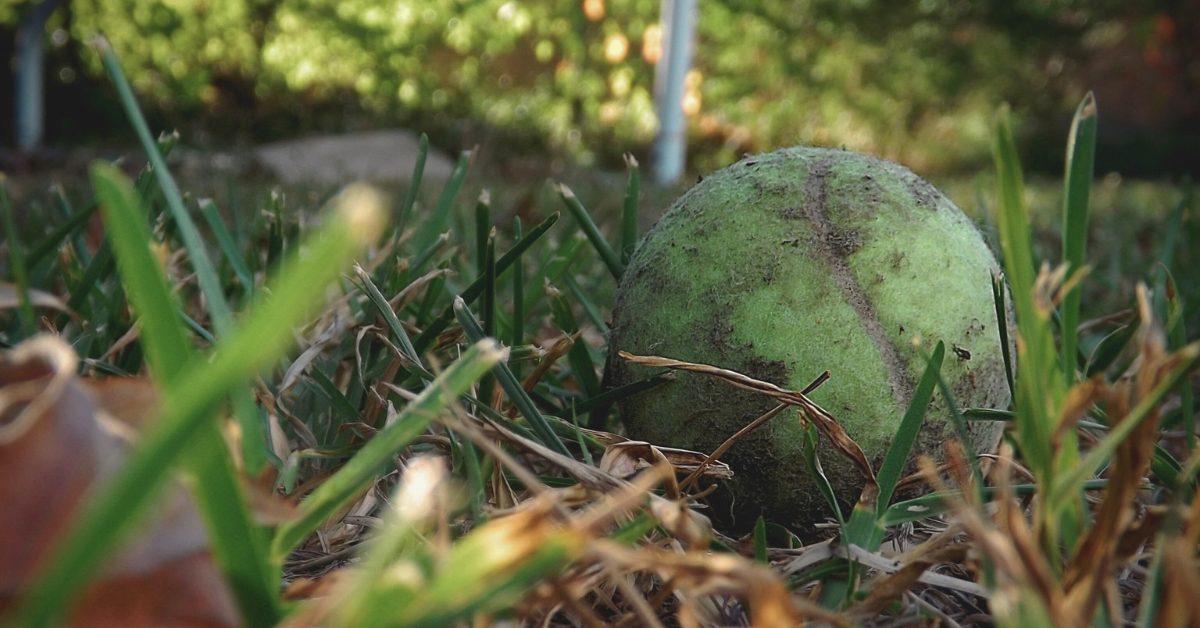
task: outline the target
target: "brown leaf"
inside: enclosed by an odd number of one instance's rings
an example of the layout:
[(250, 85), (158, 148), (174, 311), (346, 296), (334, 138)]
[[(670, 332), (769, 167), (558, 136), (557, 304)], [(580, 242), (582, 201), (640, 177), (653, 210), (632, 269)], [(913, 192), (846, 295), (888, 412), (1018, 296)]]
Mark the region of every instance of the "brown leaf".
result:
[(1081, 381), (1069, 390), (1061, 412), (1061, 417), (1051, 438), (1053, 450), (1058, 451), (1064, 438), (1075, 431), (1077, 423), (1087, 415), (1097, 401), (1103, 385), (1103, 376), (1098, 376), (1092, 379)]
[[(996, 523), (985, 520), (974, 491), (963, 491), (960, 496), (951, 498), (959, 524), (972, 536), (979, 551), (989, 558), (997, 575), (991, 593), (993, 599), (1036, 600), (1045, 612), (1052, 613), (1057, 626), (1072, 627), (1080, 624), (1078, 618), (1068, 618), (1062, 615), (1062, 593), (1034, 535), (1014, 497), (1010, 481), (1012, 447), (1002, 442), (992, 476), (997, 482), (998, 495), (991, 501), (997, 505)], [(936, 492), (949, 491), (931, 458), (923, 456), (917, 461), (927, 484)], [(993, 610), (999, 618), (1011, 620), (1016, 607), (1010, 603)], [(954, 472), (955, 467), (965, 466), (965, 461), (950, 464), (951, 474), (966, 478), (970, 475), (964, 468)]]
[(1163, 582), (1164, 588), (1157, 616), (1153, 619), (1156, 626), (1179, 627), (1197, 626), (1196, 593), (1200, 588), (1200, 567), (1197, 563), (1195, 551), (1200, 540), (1200, 496), (1195, 496), (1183, 517), (1187, 522), (1183, 532), (1166, 536), (1162, 556), (1165, 575)]
[(650, 444), (642, 441), (626, 441), (608, 447), (603, 455), (599, 465), (600, 470), (622, 479), (629, 480), (640, 471), (653, 467), (658, 464), (667, 462), (666, 458), (657, 448)]
[[(55, 336), (38, 336), (0, 355), (0, 479), (0, 538), (6, 539), (0, 546), (0, 613), (11, 609), (71, 523), (86, 498), (112, 477), (125, 458), (134, 432), (123, 422), (107, 418), (107, 411), (133, 413), (124, 419), (136, 426), (153, 414), (144, 383), (83, 385), (75, 375), (79, 361), (69, 347)], [(231, 596), (209, 554), (203, 526), (188, 495), (177, 485), (161, 502), (136, 539), (124, 545), (101, 576), (87, 587), (68, 614), (71, 625), (151, 626), (173, 624), (236, 626), (238, 617)], [(127, 398), (116, 393), (121, 389), (131, 392)]]
[[(1122, 561), (1118, 551), (1124, 544), (1120, 541), (1133, 528), (1137, 513), (1137, 494), (1142, 488), (1142, 481), (1149, 470), (1158, 431), (1160, 408), (1155, 408), (1116, 449), (1103, 496), (1095, 521), (1079, 544), (1064, 575), (1064, 589), (1066, 593), (1067, 613), (1083, 617), (1092, 615), (1101, 597), (1105, 584)], [(1102, 395), (1110, 426), (1115, 426), (1127, 420), (1132, 409), (1167, 377), (1176, 365), (1175, 357), (1166, 354), (1165, 340), (1161, 327), (1154, 318), (1145, 285), (1138, 285), (1139, 311), (1143, 320), (1139, 360), (1141, 365), (1133, 382), (1125, 381), (1103, 388)]]
[(627, 570), (657, 572), (662, 580), (678, 590), (686, 592), (687, 597), (716, 594), (732, 594), (738, 596), (749, 606), (751, 626), (800, 626), (806, 618), (819, 620), (834, 625), (851, 625), (846, 616), (824, 609), (814, 603), (792, 595), (784, 581), (770, 569), (735, 554), (694, 552), (682, 553), (665, 551), (644, 547), (634, 549), (606, 540), (594, 541), (591, 550), (606, 562)]
[(733, 477), (733, 472), (729, 465), (709, 455), (689, 450), (666, 447), (656, 445), (657, 448), (678, 471), (688, 473), (692, 475), (696, 474), (715, 479), (727, 480)]
[(522, 388), (527, 392), (532, 392), (536, 385), (541, 379), (559, 359), (567, 354), (580, 334), (571, 335), (565, 334), (558, 339), (545, 354), (539, 363), (522, 382)]
[(98, 408), (108, 416), (135, 429), (140, 432), (156, 419), (160, 396), (153, 382), (146, 378), (111, 377), (102, 379), (84, 379), (79, 382), (87, 389)]
[[(966, 558), (969, 546), (962, 544), (942, 545), (928, 542), (917, 546), (909, 557), (897, 571), (877, 579), (870, 585), (868, 595), (850, 609), (849, 614), (865, 619), (883, 612), (889, 605), (911, 589), (931, 567), (944, 563), (958, 563)], [(944, 540), (952, 538), (947, 535)]]
[[(65, 303), (55, 296), (37, 289), (29, 288), (27, 292), (31, 307), (53, 309), (67, 314), (78, 319), (78, 314), (71, 310)], [(20, 294), (16, 285), (6, 282), (0, 282), (0, 310), (17, 309), (20, 305)]]

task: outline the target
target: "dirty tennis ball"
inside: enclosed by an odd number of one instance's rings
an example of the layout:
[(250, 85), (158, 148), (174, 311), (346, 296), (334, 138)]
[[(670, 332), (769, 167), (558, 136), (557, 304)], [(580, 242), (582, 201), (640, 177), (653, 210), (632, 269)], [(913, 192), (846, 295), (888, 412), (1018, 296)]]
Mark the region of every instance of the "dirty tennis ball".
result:
[[(612, 386), (632, 383), (658, 371), (617, 358), (619, 351), (714, 365), (800, 391), (828, 370), (832, 377), (808, 396), (838, 421), (878, 471), (926, 365), (925, 357), (940, 340), (946, 348), (942, 374), (959, 407), (1005, 408), (1010, 401), (991, 281), (1000, 268), (972, 221), (934, 187), (902, 166), (848, 151), (798, 147), (747, 158), (704, 179), (677, 201), (638, 246), (617, 289), (608, 372)], [(802, 456), (803, 430), (795, 412), (786, 412), (739, 441), (721, 459), (730, 464), (735, 477), (714, 496), (712, 516), (732, 530), (749, 529), (758, 516), (802, 529), (833, 516)], [(679, 372), (673, 381), (621, 401), (621, 414), (629, 436), (656, 444), (708, 452), (776, 404), (775, 400), (736, 388), (711, 376)], [(862, 492), (865, 476), (822, 435), (817, 450), (819, 460), (846, 517)], [(945, 398), (935, 393), (906, 471), (913, 470), (918, 452), (938, 458), (957, 433)], [(969, 445), (977, 452), (993, 452), (1003, 428), (1001, 423), (968, 422)]]

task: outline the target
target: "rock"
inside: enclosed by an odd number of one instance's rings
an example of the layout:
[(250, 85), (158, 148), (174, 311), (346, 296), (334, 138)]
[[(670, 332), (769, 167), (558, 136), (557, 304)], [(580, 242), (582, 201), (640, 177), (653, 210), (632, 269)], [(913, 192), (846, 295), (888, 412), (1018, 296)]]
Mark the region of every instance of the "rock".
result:
[[(339, 135), (316, 136), (278, 142), (261, 146), (255, 150), (255, 158), (281, 182), (288, 184), (304, 184), (338, 185), (357, 180), (380, 182), (405, 182), (410, 179), (418, 153), (418, 137), (409, 131), (392, 129)], [(431, 147), (426, 158), (423, 181), (444, 181), (450, 177), (454, 163), (449, 157)]]

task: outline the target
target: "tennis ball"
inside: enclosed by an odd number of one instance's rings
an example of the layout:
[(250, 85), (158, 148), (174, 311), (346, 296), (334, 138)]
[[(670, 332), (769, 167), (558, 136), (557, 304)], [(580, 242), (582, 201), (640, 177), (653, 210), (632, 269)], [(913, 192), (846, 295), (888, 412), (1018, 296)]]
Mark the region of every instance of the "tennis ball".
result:
[[(940, 339), (947, 349), (942, 373), (959, 407), (1006, 408), (1009, 396), (992, 288), (997, 262), (972, 222), (933, 186), (900, 165), (848, 151), (798, 147), (746, 158), (707, 177), (680, 198), (639, 244), (618, 287), (613, 317), (608, 375), (614, 385), (627, 384), (654, 372), (616, 357), (618, 350), (714, 365), (800, 391), (828, 369), (832, 377), (808, 397), (834, 416), (878, 470), (927, 364), (914, 340), (930, 352)], [(782, 524), (802, 527), (832, 515), (802, 457), (802, 428), (794, 411), (775, 418), (740, 441), (722, 458), (734, 471), (728, 494), (713, 501), (716, 520), (738, 531), (751, 526), (759, 515)], [(709, 452), (777, 402), (709, 376), (680, 372), (674, 381), (624, 400), (620, 408), (629, 436), (656, 444)], [(816, 452), (845, 514), (864, 488), (864, 475), (823, 437)], [(910, 458), (910, 471), (918, 453), (940, 457), (945, 442), (957, 436), (945, 399), (936, 393)], [(969, 423), (969, 444), (977, 451), (994, 451), (1002, 432), (1002, 423)]]

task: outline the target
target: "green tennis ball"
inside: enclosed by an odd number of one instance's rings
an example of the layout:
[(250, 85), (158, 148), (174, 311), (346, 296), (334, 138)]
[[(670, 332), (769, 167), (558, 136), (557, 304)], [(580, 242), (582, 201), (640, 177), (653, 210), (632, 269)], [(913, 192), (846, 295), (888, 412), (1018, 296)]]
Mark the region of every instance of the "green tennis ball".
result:
[[(900, 165), (847, 151), (799, 147), (747, 158), (709, 176), (681, 197), (639, 244), (620, 283), (616, 297), (608, 374), (614, 386), (632, 382), (654, 372), (616, 358), (618, 350), (725, 367), (794, 390), (802, 390), (827, 369), (832, 376), (809, 397), (837, 419), (878, 470), (926, 365), (915, 340), (929, 353), (940, 339), (947, 348), (942, 373), (959, 407), (1006, 408), (1009, 396), (992, 288), (997, 262), (971, 221), (933, 186)], [(777, 417), (736, 444), (723, 458), (735, 471), (726, 496), (717, 500), (714, 516), (735, 529), (746, 529), (759, 517), (801, 527), (833, 516), (802, 457), (802, 429), (794, 411)], [(709, 452), (777, 402), (707, 376), (680, 372), (674, 381), (622, 401), (621, 413), (630, 436), (656, 444)], [(864, 476), (823, 437), (816, 451), (846, 516), (864, 487)], [(920, 452), (939, 458), (947, 441), (957, 436), (945, 399), (935, 393), (909, 465)], [(975, 451), (993, 452), (1003, 431), (1002, 423), (969, 423), (970, 444)]]

